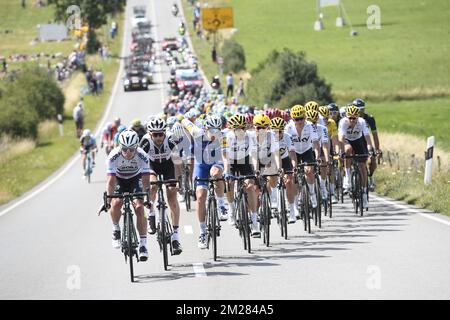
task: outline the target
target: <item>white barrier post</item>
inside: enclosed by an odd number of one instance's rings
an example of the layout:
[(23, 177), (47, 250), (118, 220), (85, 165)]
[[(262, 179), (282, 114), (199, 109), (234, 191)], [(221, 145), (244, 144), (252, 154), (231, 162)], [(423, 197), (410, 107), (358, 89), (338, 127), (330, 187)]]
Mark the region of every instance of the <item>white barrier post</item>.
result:
[(57, 115), (57, 119), (59, 126), (59, 132), (61, 137), (64, 136), (63, 119), (62, 115), (60, 114)]
[(427, 138), (427, 149), (425, 153), (425, 165), (424, 182), (425, 184), (429, 184), (431, 183), (432, 173), (432, 162), (433, 158), (434, 140), (434, 136), (432, 136)]

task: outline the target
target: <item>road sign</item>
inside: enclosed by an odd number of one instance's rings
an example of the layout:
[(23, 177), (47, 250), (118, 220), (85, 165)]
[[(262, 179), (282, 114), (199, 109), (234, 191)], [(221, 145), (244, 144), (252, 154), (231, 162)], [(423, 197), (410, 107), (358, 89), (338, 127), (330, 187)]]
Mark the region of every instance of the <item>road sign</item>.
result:
[(233, 28), (233, 11), (232, 7), (217, 7), (215, 8), (204, 8), (201, 10), (203, 27), (205, 29), (214, 31), (220, 29)]

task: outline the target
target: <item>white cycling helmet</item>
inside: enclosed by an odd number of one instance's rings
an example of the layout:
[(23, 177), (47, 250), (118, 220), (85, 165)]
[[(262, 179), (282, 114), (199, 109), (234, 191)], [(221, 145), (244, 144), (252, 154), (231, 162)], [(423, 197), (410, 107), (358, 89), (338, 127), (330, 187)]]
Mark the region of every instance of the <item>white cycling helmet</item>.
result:
[(130, 148), (134, 148), (138, 146), (139, 140), (138, 134), (133, 130), (129, 129), (127, 129), (120, 133), (119, 138), (118, 140), (121, 147)]
[(214, 116), (209, 116), (206, 118), (205, 127), (206, 128), (214, 128), (221, 129), (222, 125), (222, 121), (220, 117), (213, 115)]
[(164, 132), (166, 129), (167, 125), (165, 120), (158, 118), (152, 118), (147, 124), (147, 130), (150, 132)]
[(83, 136), (90, 136), (91, 135), (91, 131), (89, 129), (85, 129), (83, 132)]

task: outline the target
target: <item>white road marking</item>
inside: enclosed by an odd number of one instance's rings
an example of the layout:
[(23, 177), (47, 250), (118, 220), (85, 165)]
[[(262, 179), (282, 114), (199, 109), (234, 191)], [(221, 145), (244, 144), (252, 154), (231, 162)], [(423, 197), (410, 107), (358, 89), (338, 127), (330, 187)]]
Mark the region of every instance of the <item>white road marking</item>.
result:
[(416, 213), (423, 217), (439, 222), (443, 224), (448, 225), (450, 226), (450, 221), (445, 220), (437, 217), (431, 214), (427, 214), (422, 212), (421, 209), (415, 208), (411, 206), (396, 203), (391, 200), (387, 200), (375, 195), (371, 196), (372, 197), (373, 197), (379, 201), (383, 202), (400, 209), (404, 210), (408, 210)]
[(205, 277), (207, 276), (206, 272), (202, 263), (193, 263), (193, 267), (195, 274), (196, 277)]
[(184, 228), (185, 234), (193, 234), (193, 229), (191, 225), (185, 225)]
[[(29, 200), (40, 193), (46, 189), (58, 180), (80, 159), (80, 155), (78, 151), (76, 151), (75, 156), (67, 165), (62, 167), (62, 171), (58, 174), (52, 179), (43, 185), (27, 196), (26, 196), (13, 204), (7, 208), (0, 212), (0, 217), (7, 213)], [(120, 60), (119, 70), (117, 73), (115, 82), (111, 94), (109, 98), (108, 104), (103, 117), (98, 126), (96, 131), (95, 136), (99, 137), (102, 128), (111, 110), (114, 98), (116, 95), (121, 71), (123, 68), (123, 59)], [(126, 45), (125, 40), (125, 36), (128, 31), (128, 26), (126, 18), (124, 26), (125, 25), (123, 33), (122, 42), (122, 57), (124, 54)]]

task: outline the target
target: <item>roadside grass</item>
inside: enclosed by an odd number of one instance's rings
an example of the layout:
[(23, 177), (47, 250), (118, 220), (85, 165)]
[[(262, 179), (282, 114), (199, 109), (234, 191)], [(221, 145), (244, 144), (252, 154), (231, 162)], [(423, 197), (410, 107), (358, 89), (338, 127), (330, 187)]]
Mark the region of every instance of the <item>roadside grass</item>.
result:
[(429, 185), (424, 185), (424, 170), (425, 166), (424, 153), (426, 149), (426, 139), (418, 138), (407, 134), (395, 133), (381, 133), (380, 138), (384, 145), (383, 152), (383, 162), (378, 168), (375, 174), (377, 186), (376, 191), (381, 194), (389, 196), (389, 197), (445, 214), (450, 216), (450, 169), (450, 152), (444, 150), (438, 147), (434, 149), (433, 170), (432, 183)]
[[(35, 148), (11, 157), (4, 163), (0, 164), (0, 204), (3, 204), (19, 196), (39, 183), (49, 176), (69, 159), (79, 147), (79, 142), (75, 135), (75, 127), (72, 117), (72, 110), (80, 95), (80, 85), (86, 84), (83, 73), (77, 73), (69, 80), (63, 89), (67, 100), (65, 105), (64, 126), (64, 136), (60, 137), (58, 125), (52, 121), (40, 124), (38, 137)], [(113, 58), (104, 61), (97, 55), (87, 56), (87, 64), (95, 69), (100, 68), (104, 74), (104, 91), (101, 95), (95, 96), (89, 95), (84, 97), (85, 111), (85, 128), (94, 129), (104, 110), (109, 98), (119, 67), (119, 59)], [(110, 54), (117, 58), (120, 54), (122, 38), (118, 37), (114, 42), (108, 41)], [(117, 18), (119, 29), (123, 28), (123, 21), (124, 15), (120, 14)], [(107, 35), (101, 29), (98, 33), (100, 41)], [(80, 178), (82, 173), (80, 164)]]
[(450, 152), (450, 124), (446, 119), (448, 114), (450, 114), (450, 97), (430, 100), (403, 101), (371, 103), (366, 100), (366, 111), (375, 116), (379, 130), (389, 132), (401, 132), (424, 138), (434, 135), (436, 145)]

